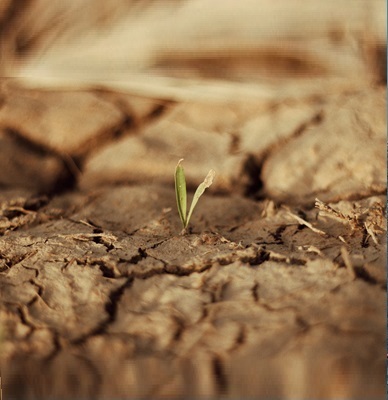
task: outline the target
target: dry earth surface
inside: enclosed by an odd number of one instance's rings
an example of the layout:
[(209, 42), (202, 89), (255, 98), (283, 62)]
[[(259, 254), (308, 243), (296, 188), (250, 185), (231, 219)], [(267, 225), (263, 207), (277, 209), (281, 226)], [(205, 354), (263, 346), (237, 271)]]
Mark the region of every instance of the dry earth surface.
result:
[[(4, 399), (341, 399), (385, 399), (386, 253), (386, 154), (385, 3), (380, 1), (326, 2), (314, 1), (250, 1), (239, 7), (227, 0), (222, 7), (199, 0), (143, 3), (117, 0), (115, 9), (102, 0), (57, 2), (31, 0), (25, 9), (18, 0), (0, 1), (0, 33), (3, 37), (0, 88), (0, 354)], [(215, 182), (198, 203), (187, 233), (183, 235), (175, 203), (173, 171), (180, 157), (184, 162), (190, 197), (211, 167), (217, 171)]]

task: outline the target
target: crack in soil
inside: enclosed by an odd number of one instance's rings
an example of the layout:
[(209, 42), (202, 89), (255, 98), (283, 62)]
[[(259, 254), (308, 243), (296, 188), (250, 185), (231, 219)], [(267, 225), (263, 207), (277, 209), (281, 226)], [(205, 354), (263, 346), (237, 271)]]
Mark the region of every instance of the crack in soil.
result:
[(374, 285), (380, 286), (382, 289), (386, 290), (387, 288), (385, 284), (382, 284), (372, 277), (366, 269), (362, 266), (356, 267), (358, 266), (354, 266), (354, 271), (356, 275), (356, 278), (360, 279), (369, 284)]
[[(8, 257), (3, 254), (0, 253), (0, 259), (4, 260), (4, 263), (5, 267), (1, 268), (0, 267), (0, 272), (2, 272), (13, 267), (17, 265), (26, 259), (30, 257), (30, 254), (18, 254), (11, 257)], [(30, 269), (35, 269), (33, 268), (27, 268)], [(34, 254), (36, 253), (35, 251)]]
[(261, 248), (261, 249), (258, 250), (254, 256), (244, 256), (239, 259), (242, 262), (251, 266), (257, 266), (262, 264), (266, 261), (271, 260), (275, 261), (273, 257), (271, 257), (271, 252)]
[(108, 254), (111, 250), (115, 249), (115, 247), (109, 240), (109, 239), (105, 238), (104, 234), (102, 230), (98, 228), (97, 228), (93, 230), (93, 233), (95, 233), (95, 235), (91, 236), (91, 240), (95, 243), (97, 244), (101, 244), (106, 247)]
[[(31, 280), (27, 281), (38, 289), (37, 294), (37, 296), (42, 297), (43, 291), (44, 291), (44, 287), (38, 283), (33, 279), (29, 279)], [(29, 305), (33, 303), (31, 303), (31, 302), (27, 304)]]
[(147, 258), (148, 256), (147, 251), (139, 247), (138, 250), (138, 254), (137, 254), (133, 256), (128, 260), (123, 260), (125, 259), (120, 258), (120, 261), (123, 262), (135, 265), (139, 263), (142, 260)]
[(46, 327), (52, 334), (52, 338), (53, 338), (52, 342), (54, 347), (53, 351), (44, 358), (45, 362), (49, 363), (62, 351), (63, 347), (61, 343), (61, 338), (58, 332), (57, 332), (53, 329)]
[(91, 331), (74, 340), (71, 341), (71, 343), (77, 345), (81, 345), (87, 340), (91, 337), (99, 335), (105, 333), (107, 328), (111, 323), (115, 321), (117, 312), (117, 308), (120, 301), (126, 289), (132, 285), (135, 279), (131, 276), (126, 279), (123, 285), (111, 292), (108, 300), (105, 304), (104, 308), (108, 315), (105, 321), (102, 322), (96, 327)]
[(256, 282), (251, 289), (252, 296), (255, 303), (257, 303), (259, 300), (259, 293), (258, 295), (259, 284)]
[(263, 247), (259, 247), (253, 244), (245, 248), (247, 249), (254, 249), (255, 254), (251, 255), (242, 255), (235, 253), (230, 254), (226, 254), (219, 256), (217, 256), (207, 261), (212, 262), (217, 262), (221, 265), (224, 266), (232, 264), (234, 262), (239, 261), (245, 264), (249, 264), (252, 268), (260, 265), (267, 261), (279, 262), (280, 263), (285, 263), (289, 265), (300, 266), (306, 265), (307, 261), (303, 259), (295, 257), (289, 257), (267, 250)]
[(265, 192), (265, 185), (262, 176), (262, 170), (264, 165), (271, 155), (290, 142), (304, 134), (310, 127), (322, 123), (324, 116), (323, 110), (317, 112), (314, 116), (300, 124), (290, 135), (278, 141), (263, 151), (259, 158), (252, 154), (249, 154), (243, 168), (243, 173), (247, 178), (247, 183), (245, 184), (244, 197), (253, 198), (257, 200), (261, 200), (265, 198), (272, 198)]
[(29, 322), (28, 313), (28, 306), (18, 305), (17, 306), (17, 313), (19, 316), (21, 323), (29, 328), (30, 328), (30, 330), (26, 336), (26, 339), (28, 339), (37, 328), (30, 320)]
[(173, 315), (172, 317), (175, 322), (177, 326), (177, 327), (172, 337), (173, 337), (173, 341), (178, 342), (179, 342), (185, 329), (185, 325), (183, 321), (184, 320), (182, 320), (176, 316)]
[(245, 344), (246, 340), (247, 334), (246, 330), (245, 325), (241, 325), (239, 329), (238, 335), (236, 336), (234, 345), (229, 351), (229, 352), (233, 352), (237, 350), (242, 346)]
[(212, 361), (212, 367), (214, 379), (216, 384), (217, 390), (220, 394), (224, 394), (227, 392), (228, 388), (228, 381), (224, 366), (222, 361), (220, 357), (219, 356), (215, 356)]
[(274, 233), (271, 232), (270, 235), (273, 237), (277, 244), (284, 244), (282, 237), (282, 233), (286, 230), (288, 225), (282, 225), (278, 227)]
[[(62, 163), (62, 171), (49, 189), (48, 187), (44, 195), (51, 197), (51, 196), (61, 194), (74, 188), (78, 177), (78, 171), (80, 168), (74, 170), (74, 162), (78, 166), (77, 161), (67, 154), (62, 153), (43, 144), (35, 142), (29, 139), (28, 136), (13, 128), (5, 128), (4, 130), (6, 134), (22, 148), (31, 151), (42, 157), (52, 156)], [(70, 158), (72, 162), (69, 162)]]
[[(97, 265), (102, 274), (103, 277), (108, 278), (116, 278), (117, 276), (116, 272), (115, 274), (115, 270), (114, 266), (112, 269), (111, 265), (108, 265), (104, 260), (98, 259), (97, 260), (93, 260), (93, 262), (89, 265)], [(86, 264), (90, 263), (87, 260)]]

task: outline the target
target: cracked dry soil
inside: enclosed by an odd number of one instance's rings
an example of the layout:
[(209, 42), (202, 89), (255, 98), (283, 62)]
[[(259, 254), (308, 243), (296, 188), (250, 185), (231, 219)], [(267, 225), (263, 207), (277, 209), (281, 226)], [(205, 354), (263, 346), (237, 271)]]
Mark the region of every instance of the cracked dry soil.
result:
[[(2, 84), (0, 116), (0, 184), (0, 310), (2, 377), (4, 398), (24, 399), (199, 398), (337, 398), (362, 399), (383, 398), (385, 382), (385, 184), (384, 159), (385, 91), (379, 88), (340, 94), (320, 100), (304, 99), (267, 105), (260, 103), (219, 104), (183, 103), (99, 90), (77, 91), (35, 90), (7, 81)], [(187, 236), (178, 235), (181, 229), (176, 209), (172, 175), (178, 158), (184, 156), (189, 189), (193, 189), (211, 166), (217, 170), (215, 185), (200, 199)]]

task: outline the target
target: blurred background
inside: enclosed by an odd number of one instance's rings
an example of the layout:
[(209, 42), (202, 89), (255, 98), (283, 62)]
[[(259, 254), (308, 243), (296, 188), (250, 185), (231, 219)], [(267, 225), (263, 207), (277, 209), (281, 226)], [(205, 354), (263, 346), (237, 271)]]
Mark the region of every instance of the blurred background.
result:
[(176, 0), (0, 0), (0, 74), (4, 77), (24, 77), (43, 84), (62, 84), (104, 83), (117, 87), (154, 92), (162, 91), (168, 87), (176, 89), (188, 83), (207, 82), (208, 87), (220, 87), (227, 82), (234, 85), (255, 84), (257, 89), (276, 88), (278, 93), (295, 85), (325, 82), (348, 82), (350, 86), (385, 82), (386, 60), (386, 2), (382, 0), (244, 0), (240, 1)]

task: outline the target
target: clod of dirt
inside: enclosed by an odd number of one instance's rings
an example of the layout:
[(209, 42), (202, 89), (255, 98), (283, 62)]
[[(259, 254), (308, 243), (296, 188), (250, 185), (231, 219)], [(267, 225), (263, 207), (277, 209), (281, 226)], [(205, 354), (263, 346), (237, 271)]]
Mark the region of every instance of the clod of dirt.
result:
[(38, 192), (49, 192), (56, 186), (59, 181), (63, 180), (69, 173), (65, 167), (63, 161), (59, 158), (29, 144), (0, 129), (0, 187), (18, 187), (31, 190)]
[(113, 104), (127, 115), (132, 121), (135, 126), (157, 117), (164, 111), (164, 109), (171, 106), (171, 102), (161, 100), (150, 97), (144, 97), (123, 92), (117, 92), (105, 89), (101, 87), (93, 91), (100, 98)]
[(289, 142), (284, 146), (269, 156), (263, 167), (262, 176), (266, 192), (272, 197), (282, 201), (290, 201), (303, 203), (309, 202), (318, 196), (321, 200), (336, 200), (369, 195), (384, 192), (386, 188), (386, 177), (385, 170), (386, 158), (385, 154), (381, 149), (385, 147), (386, 135), (386, 114), (385, 89), (378, 89), (373, 91), (363, 92), (340, 97), (332, 101), (324, 110), (324, 117), (322, 123), (308, 129), (300, 136)]
[(85, 165), (84, 173), (80, 179), (80, 188), (87, 189), (97, 186), (103, 183), (128, 181), (140, 183), (145, 181), (169, 183), (173, 182), (173, 174), (177, 161), (181, 158), (185, 159), (185, 173), (188, 185), (190, 188), (198, 186), (211, 168), (215, 169), (217, 174), (211, 190), (232, 191), (235, 187), (245, 158), (243, 154), (229, 154), (233, 138), (229, 133), (238, 120), (233, 111), (219, 105), (208, 105), (208, 110), (203, 121), (201, 112), (203, 108), (190, 105), (181, 105), (178, 110), (171, 112), (160, 120), (144, 129), (140, 135), (130, 136), (109, 145), (88, 159)]
[(3, 92), (5, 97), (4, 104), (0, 109), (0, 126), (17, 132), (24, 138), (45, 148), (63, 154), (78, 155), (85, 151), (96, 138), (113, 135), (116, 128), (123, 123), (125, 116), (120, 110), (110, 103), (89, 92), (45, 91), (24, 89), (15, 85), (6, 85)]
[(284, 103), (270, 109), (257, 114), (243, 123), (239, 131), (241, 137), (240, 142), (240, 149), (245, 152), (253, 154), (259, 163), (266, 152), (270, 151), (272, 147), (281, 146), (287, 139), (289, 140), (303, 130), (316, 116), (321, 108), (307, 102), (294, 102), (290, 104)]

